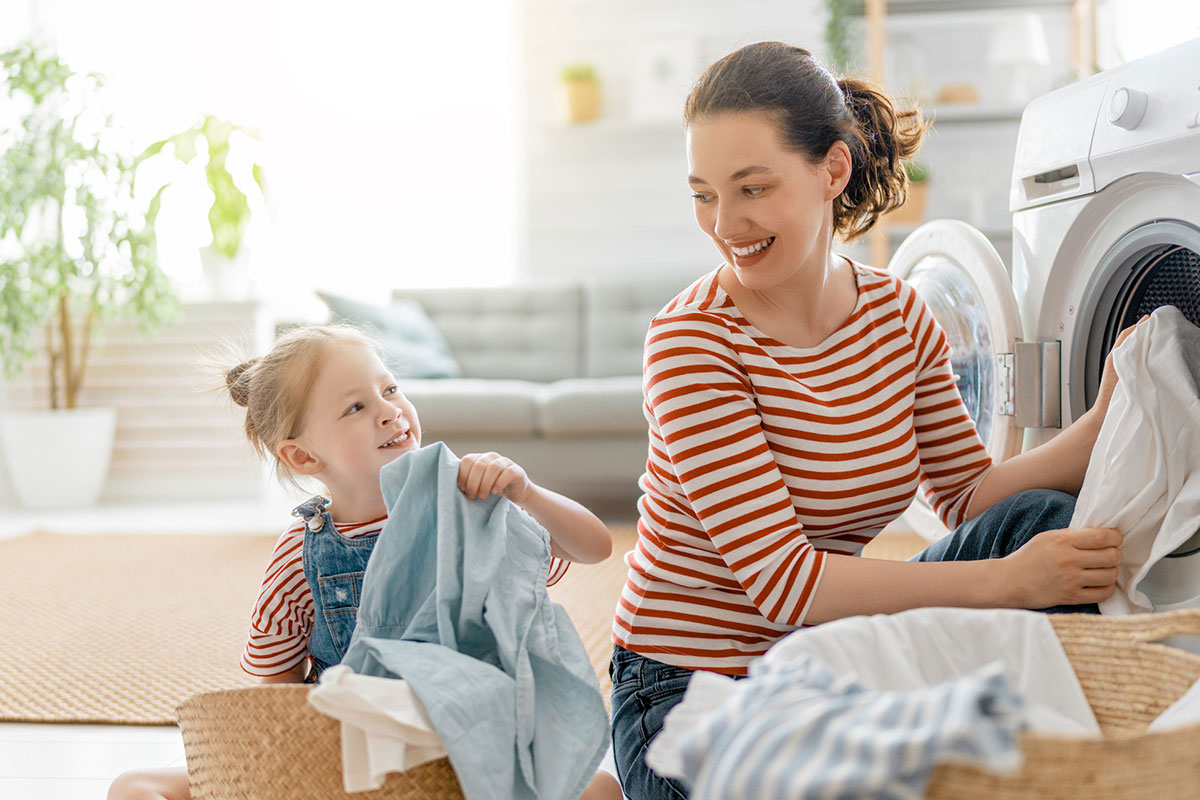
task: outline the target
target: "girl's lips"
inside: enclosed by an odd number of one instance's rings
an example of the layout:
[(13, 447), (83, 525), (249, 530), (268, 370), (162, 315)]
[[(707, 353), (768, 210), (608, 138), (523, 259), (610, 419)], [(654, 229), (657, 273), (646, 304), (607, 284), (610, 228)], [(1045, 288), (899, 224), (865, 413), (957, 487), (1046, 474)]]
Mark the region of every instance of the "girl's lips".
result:
[(410, 430), (405, 430), (383, 444), (379, 449), (388, 449), (395, 446), (407, 443), (410, 439)]

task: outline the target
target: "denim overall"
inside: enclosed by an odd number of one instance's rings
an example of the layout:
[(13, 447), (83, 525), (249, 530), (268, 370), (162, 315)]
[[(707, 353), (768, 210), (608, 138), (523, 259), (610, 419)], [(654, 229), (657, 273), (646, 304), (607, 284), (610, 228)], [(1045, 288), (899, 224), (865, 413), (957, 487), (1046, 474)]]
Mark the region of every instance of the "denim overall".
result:
[(330, 501), (320, 496), (315, 496), (293, 510), (292, 515), (305, 519), (306, 529), (302, 553), (304, 574), (313, 597), (315, 612), (308, 645), (313, 671), (317, 676), (325, 669), (340, 662), (344, 656), (354, 630), (365, 568), (378, 539), (378, 533), (355, 538), (346, 537), (337, 531), (327, 508)]

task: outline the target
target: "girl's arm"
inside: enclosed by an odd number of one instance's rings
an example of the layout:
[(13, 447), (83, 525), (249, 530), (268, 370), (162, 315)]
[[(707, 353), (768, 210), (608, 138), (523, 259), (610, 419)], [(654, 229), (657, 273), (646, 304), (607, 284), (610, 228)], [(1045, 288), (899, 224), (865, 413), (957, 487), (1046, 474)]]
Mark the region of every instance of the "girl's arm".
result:
[(1045, 531), (1005, 558), (958, 562), (915, 562), (891, 561), (832, 554), (827, 555), (822, 576), (804, 621), (818, 623), (861, 614), (892, 613), (913, 608), (935, 606), (990, 608), (1045, 608), (1053, 605), (1095, 603), (1108, 599), (1114, 591), (1117, 567), (1121, 563), (1120, 534), (1112, 529), (1089, 528)]
[(606, 526), (584, 506), (564, 496), (541, 487), (530, 480), (523, 469), (510, 459), (495, 453), (467, 454), (462, 458), (458, 476), (458, 488), (471, 498), (480, 500), (494, 493), (501, 493), (520, 506), (548, 531), (550, 538), (552, 556), (582, 563), (594, 563), (604, 560), (611, 554), (612, 544), (611, 534)]

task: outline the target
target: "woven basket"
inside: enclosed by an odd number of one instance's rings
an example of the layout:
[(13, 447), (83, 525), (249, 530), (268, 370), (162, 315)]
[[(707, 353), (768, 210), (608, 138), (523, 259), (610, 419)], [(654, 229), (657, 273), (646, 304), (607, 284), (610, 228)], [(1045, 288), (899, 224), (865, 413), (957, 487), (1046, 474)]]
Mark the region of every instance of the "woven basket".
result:
[(1145, 734), (1145, 727), (1200, 679), (1200, 657), (1157, 642), (1173, 634), (1200, 634), (1200, 610), (1181, 610), (1168, 613), (1111, 617), (1088, 615), (1054, 615), (1050, 618), (1100, 725), (1105, 738), (1078, 740), (1024, 734), (1020, 743), (1026, 759), (1019, 774), (1003, 778), (966, 765), (940, 765), (934, 772), (924, 795), (929, 800), (960, 800), (964, 798), (1064, 800), (1082, 798), (1089, 800), (1171, 800), (1200, 797), (1200, 724), (1161, 733)]
[(176, 709), (184, 743), (193, 800), (300, 800), (428, 798), (435, 800), (460, 800), (463, 796), (448, 759), (443, 758), (400, 773), (390, 774), (380, 790), (349, 794), (343, 789), (339, 722), (320, 713), (307, 702), (308, 685), (264, 685), (255, 687), (208, 692), (195, 695)]
[[(1200, 657), (1156, 642), (1173, 634), (1200, 634), (1200, 609), (1112, 618), (1092, 615), (1057, 615), (1050, 617), (1105, 736), (1087, 741), (1024, 734), (1021, 743), (1026, 762), (1015, 776), (1000, 777), (970, 766), (949, 763), (935, 769), (924, 796), (929, 800), (1009, 799), (1168, 800), (1200, 797), (1200, 724), (1164, 733), (1144, 734), (1146, 726), (1200, 678)], [(382, 790), (350, 795), (342, 789), (339, 723), (317, 712), (306, 702), (307, 686), (267, 686), (204, 693), (191, 698), (178, 708), (194, 800), (307, 800), (397, 798), (462, 798), (461, 790), (446, 758), (389, 777)]]

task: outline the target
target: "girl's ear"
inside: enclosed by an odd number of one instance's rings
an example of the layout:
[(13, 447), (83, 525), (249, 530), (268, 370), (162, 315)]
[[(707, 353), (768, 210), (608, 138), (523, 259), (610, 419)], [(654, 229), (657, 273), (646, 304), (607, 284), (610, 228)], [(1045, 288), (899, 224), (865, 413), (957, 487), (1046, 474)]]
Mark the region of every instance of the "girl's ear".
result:
[(828, 175), (827, 194), (826, 200), (833, 200), (841, 194), (849, 183), (852, 171), (852, 158), (849, 148), (844, 141), (838, 140), (833, 143), (826, 155), (824, 165)]
[(323, 464), (319, 459), (295, 439), (286, 439), (278, 446), (276, 454), (278, 459), (292, 471), (298, 474), (313, 475), (321, 471)]

